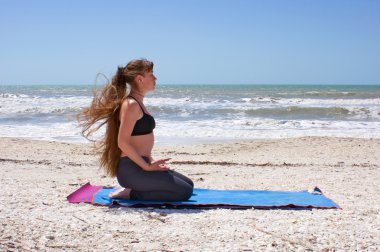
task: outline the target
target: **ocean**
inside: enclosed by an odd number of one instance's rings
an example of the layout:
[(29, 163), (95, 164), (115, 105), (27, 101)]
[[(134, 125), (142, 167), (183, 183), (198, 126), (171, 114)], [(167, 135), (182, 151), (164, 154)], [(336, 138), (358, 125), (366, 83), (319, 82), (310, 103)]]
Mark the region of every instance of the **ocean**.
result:
[[(155, 117), (157, 125), (155, 130), (156, 144), (160, 145), (173, 144), (202, 143), (237, 140), (269, 139), (308, 136), (326, 136), (372, 138), (380, 138), (380, 85), (374, 85), (187, 85), (157, 85), (156, 90), (145, 97), (145, 103), (151, 114)], [(0, 137), (17, 137), (68, 142), (87, 142), (80, 134), (75, 114), (91, 103), (93, 85), (39, 85), (19, 86), (0, 86)], [(105, 131), (100, 131), (97, 137)]]

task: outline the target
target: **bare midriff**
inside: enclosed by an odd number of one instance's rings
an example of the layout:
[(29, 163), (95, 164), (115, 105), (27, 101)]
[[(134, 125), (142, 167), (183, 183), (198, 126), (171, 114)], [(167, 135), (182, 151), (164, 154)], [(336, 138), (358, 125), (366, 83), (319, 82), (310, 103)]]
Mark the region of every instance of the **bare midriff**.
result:
[[(130, 143), (130, 144), (140, 156), (143, 156), (151, 158), (151, 155), (154, 143), (154, 136), (153, 131), (152, 133), (145, 135), (131, 136)], [(122, 156), (126, 156), (125, 152), (120, 155)]]

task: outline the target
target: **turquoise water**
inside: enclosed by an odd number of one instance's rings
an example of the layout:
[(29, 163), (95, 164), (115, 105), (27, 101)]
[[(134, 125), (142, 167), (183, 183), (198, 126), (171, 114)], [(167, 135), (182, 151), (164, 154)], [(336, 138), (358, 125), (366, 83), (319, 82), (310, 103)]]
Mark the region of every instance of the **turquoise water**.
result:
[[(157, 142), (163, 144), (177, 139), (181, 142), (195, 141), (202, 142), (214, 140), (265, 139), (314, 135), (325, 136), (380, 137), (380, 86), (370, 85), (227, 85), (157, 85), (156, 90), (145, 98), (146, 105), (157, 121), (157, 127), (155, 131)], [(84, 107), (88, 106), (91, 101), (93, 85), (75, 86), (44, 86), (0, 86), (0, 136), (14, 136), (63, 141), (85, 141), (80, 135), (75, 116)]]

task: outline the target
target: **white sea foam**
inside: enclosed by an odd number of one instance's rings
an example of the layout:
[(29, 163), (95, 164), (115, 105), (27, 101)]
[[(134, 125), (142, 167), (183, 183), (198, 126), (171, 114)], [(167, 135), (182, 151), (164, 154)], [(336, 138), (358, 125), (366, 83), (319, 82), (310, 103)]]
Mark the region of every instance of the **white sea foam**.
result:
[[(262, 139), (266, 139), (307, 136), (328, 136), (349, 137), (372, 138), (380, 138), (380, 122), (369, 122), (365, 123), (359, 122), (337, 122), (315, 121), (287, 121), (265, 120), (245, 120), (225, 121), (221, 120), (217, 121), (213, 120), (205, 121), (166, 121), (162, 120), (157, 123), (155, 134), (158, 142), (162, 143), (161, 139), (166, 139), (166, 141), (175, 141), (170, 139), (182, 138), (186, 143), (187, 139), (202, 139), (206, 142), (210, 139), (215, 140)], [(14, 137), (18, 137), (56, 141), (83, 142), (88, 141), (80, 135), (80, 130), (75, 122), (68, 122), (66, 123), (56, 123), (41, 125), (26, 124), (24, 125), (0, 125), (1, 136)], [(104, 133), (104, 129), (96, 134), (92, 139), (98, 139)]]
[[(12, 125), (8, 124), (0, 124), (0, 136), (7, 137), (11, 137), (28, 138), (32, 139), (53, 141), (72, 142), (88, 142), (88, 140), (81, 135), (81, 130), (76, 122), (72, 121), (64, 123), (57, 123), (35, 124)], [(92, 136), (91, 139), (99, 139), (102, 134), (104, 134), (105, 130), (101, 129)]]
[[(299, 121), (280, 121), (279, 120), (246, 120), (224, 121), (200, 121), (178, 122), (168, 121), (160, 122), (157, 126), (156, 133), (158, 136), (171, 137), (177, 137), (223, 139), (265, 139), (304, 136), (334, 136), (345, 137), (376, 138), (380, 138), (380, 122), (339, 122), (317, 121), (309, 121), (305, 120)], [(170, 131), (166, 130), (170, 127)]]

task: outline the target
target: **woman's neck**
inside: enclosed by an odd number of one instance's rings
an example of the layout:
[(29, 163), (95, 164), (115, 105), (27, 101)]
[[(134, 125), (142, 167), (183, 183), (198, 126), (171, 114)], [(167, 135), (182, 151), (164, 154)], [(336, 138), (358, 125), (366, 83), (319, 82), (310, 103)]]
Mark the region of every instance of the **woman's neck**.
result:
[(131, 90), (130, 95), (139, 100), (143, 101), (143, 100), (145, 96), (145, 94), (135, 90)]

